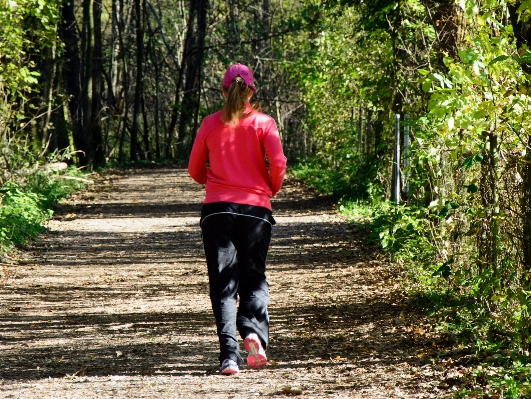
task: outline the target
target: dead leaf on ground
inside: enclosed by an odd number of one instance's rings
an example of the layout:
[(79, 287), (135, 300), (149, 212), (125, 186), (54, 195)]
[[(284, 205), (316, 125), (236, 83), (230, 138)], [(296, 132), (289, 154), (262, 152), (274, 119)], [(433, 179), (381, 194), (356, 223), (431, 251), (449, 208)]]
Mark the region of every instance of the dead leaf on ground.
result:
[(84, 376), (86, 372), (86, 369), (84, 368), (81, 369), (75, 372), (72, 376), (81, 377), (79, 376)]
[(281, 387), (281, 391), (285, 394), (290, 395), (300, 395), (302, 394), (302, 390), (300, 387), (296, 387), (285, 386)]

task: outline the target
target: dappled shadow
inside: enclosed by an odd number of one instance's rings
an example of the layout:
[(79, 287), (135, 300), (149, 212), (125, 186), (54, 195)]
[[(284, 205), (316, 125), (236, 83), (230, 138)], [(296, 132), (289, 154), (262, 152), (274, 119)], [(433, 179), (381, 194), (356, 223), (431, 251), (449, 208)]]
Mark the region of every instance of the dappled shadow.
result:
[[(4, 351), (1, 356), (3, 367), (0, 375), (3, 380), (18, 379), (27, 380), (70, 375), (77, 373), (96, 376), (137, 374), (200, 375), (217, 372), (217, 342), (212, 316), (207, 308), (204, 312), (166, 313), (151, 313), (89, 314), (61, 316), (29, 316), (5, 318), (2, 329), (3, 345), (20, 345), (16, 351)], [(347, 360), (360, 363), (365, 367), (389, 365), (405, 361), (417, 364), (422, 362), (417, 358), (404, 359), (402, 348), (414, 345), (420, 348), (431, 343), (423, 337), (413, 334), (408, 336), (386, 331), (400, 311), (399, 307), (380, 302), (372, 305), (373, 310), (371, 318), (360, 304), (345, 304), (338, 306), (328, 304), (275, 308), (271, 310), (272, 329), (269, 357), (277, 362), (273, 368), (306, 368), (322, 360), (340, 358), (342, 364)], [(55, 338), (71, 343), (63, 345), (50, 345), (46, 343)]]
[(176, 217), (195, 217), (199, 220), (201, 209), (201, 203), (152, 203), (148, 204), (138, 203), (113, 203), (109, 204), (94, 204), (89, 208), (82, 204), (57, 206), (55, 209), (56, 216), (59, 218), (70, 215), (75, 214), (75, 217), (84, 219), (97, 218), (153, 218)]
[[(198, 219), (194, 218), (185, 222), (159, 224), (158, 229), (170, 231), (149, 232), (149, 228), (143, 224), (136, 225), (132, 222), (121, 227), (122, 231), (106, 231), (107, 224), (112, 223), (110, 219), (98, 219), (98, 224), (90, 231), (83, 231), (83, 223), (79, 223), (79, 229), (74, 226), (67, 231), (49, 232), (47, 241), (33, 245), (33, 249), (38, 250), (54, 249), (43, 257), (42, 262), (57, 267), (67, 266), (74, 267), (78, 266), (89, 267), (93, 265), (97, 267), (102, 263), (110, 265), (120, 265), (135, 264), (141, 262), (147, 266), (153, 266), (170, 263), (201, 262), (204, 258)], [(369, 255), (375, 249), (365, 240), (357, 235), (354, 226), (339, 226), (317, 221), (302, 222), (285, 224), (279, 222), (274, 228), (272, 244), (269, 254), (269, 264), (279, 271), (285, 268), (306, 268), (313, 269), (315, 265), (322, 264), (324, 258), (330, 267), (336, 267), (334, 261), (342, 262), (355, 261)], [(60, 237), (60, 242), (49, 244), (49, 241)]]
[[(203, 189), (188, 178), (184, 169), (176, 167), (143, 171), (138, 175), (120, 174), (112, 178), (102, 177), (94, 193), (86, 193), (56, 208), (57, 224), (28, 249), (35, 257), (18, 270), (0, 289), (2, 323), (0, 327), (0, 378), (5, 381), (32, 380), (70, 375), (102, 376), (117, 375), (217, 375), (218, 345), (208, 294), (208, 285), (199, 225)], [(398, 364), (422, 364), (424, 359), (415, 355), (431, 346), (432, 340), (422, 332), (400, 328), (404, 306), (392, 288), (397, 276), (385, 264), (378, 261), (378, 252), (371, 244), (364, 229), (336, 218), (332, 199), (300, 188), (299, 183), (288, 180), (285, 189), (274, 201), (274, 214), (277, 219), (268, 260), (271, 291), (271, 338), (268, 357), (276, 362), (268, 367), (272, 370), (305, 370), (316, 366), (333, 370), (342, 365), (358, 368), (385, 367)], [(356, 383), (362, 387), (371, 383), (362, 379)]]

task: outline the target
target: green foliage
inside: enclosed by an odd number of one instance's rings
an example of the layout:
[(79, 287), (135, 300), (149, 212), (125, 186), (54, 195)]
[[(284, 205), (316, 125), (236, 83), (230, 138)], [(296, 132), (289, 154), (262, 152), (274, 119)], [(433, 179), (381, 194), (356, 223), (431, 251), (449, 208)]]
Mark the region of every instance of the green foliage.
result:
[(11, 252), (16, 245), (23, 244), (37, 236), (43, 229), (44, 224), (53, 214), (52, 207), (55, 202), (83, 188), (85, 184), (81, 173), (75, 169), (71, 169), (65, 172), (60, 172), (44, 167), (39, 167), (26, 176), (19, 176), (20, 183), (9, 179), (0, 188), (0, 255)]
[(342, 201), (347, 201), (355, 199), (360, 200), (379, 197), (384, 197), (380, 187), (375, 181), (375, 173), (377, 169), (374, 164), (369, 166), (364, 164), (359, 154), (353, 154), (350, 156), (346, 156), (341, 163), (339, 163), (337, 169), (323, 168), (321, 160), (315, 159), (311, 159), (299, 164), (292, 168), (292, 172), (296, 177), (304, 180), (319, 191)]
[(42, 225), (51, 215), (51, 211), (43, 208), (43, 203), (44, 197), (36, 193), (30, 192), (23, 192), (18, 184), (13, 182), (9, 182), (0, 188), (2, 199), (0, 210), (0, 248), (3, 252), (13, 244), (25, 243), (28, 239), (33, 238), (43, 229)]
[(374, 210), (372, 222), (372, 231), (377, 235), (383, 249), (392, 255), (396, 261), (406, 261), (416, 263), (422, 263), (429, 262), (432, 258), (436, 251), (435, 247), (430, 235), (425, 233), (433, 229), (432, 221), (429, 219), (434, 219), (434, 215), (430, 213), (427, 209), (420, 207), (407, 207), (399, 206), (389, 203), (383, 203)]
[(0, 138), (17, 133), (25, 128), (28, 123), (28, 119), (34, 116), (27, 113), (31, 108), (27, 103), (35, 92), (39, 91), (38, 79), (40, 74), (36, 61), (44, 48), (52, 46), (57, 39), (57, 28), (60, 16), (60, 0), (28, 0), (24, 1), (14, 0), (0, 1), (0, 25), (2, 29), (0, 37)]
[(513, 352), (501, 351), (498, 349), (497, 353), (492, 354), (479, 365), (473, 368), (471, 374), (465, 381), (465, 387), (455, 396), (459, 398), (476, 397), (495, 397), (511, 399), (528, 398), (531, 394), (531, 381), (529, 377), (531, 373), (531, 359), (527, 356), (519, 355)]
[[(403, 265), (411, 293), (436, 320), (440, 331), (471, 346), (479, 357), (484, 356), (491, 363), (493, 350), (524, 354), (531, 348), (531, 287), (528, 266), (523, 264), (522, 200), (528, 193), (522, 183), (529, 157), (528, 145), (531, 128), (531, 81), (521, 68), (531, 57), (528, 46), (516, 49), (512, 27), (507, 20), (507, 1), (490, 0), (485, 2), (458, 1), (460, 43), (456, 43), (456, 59), (419, 46), (426, 37), (434, 38), (434, 29), (423, 24), (424, 7), (413, 1), (402, 3), (399, 9), (381, 7), (390, 26), (366, 23), (360, 2), (344, 2), (342, 11), (333, 13), (333, 5), (320, 15), (327, 20), (307, 43), (307, 51), (293, 74), (301, 84), (306, 108), (308, 129), (312, 131), (317, 159), (297, 172), (300, 177), (341, 199), (342, 211), (359, 220), (369, 221), (373, 235), (393, 260)], [(401, 102), (400, 113), (410, 113), (411, 145), (407, 172), (409, 187), (408, 200), (399, 206), (389, 203), (391, 116), (389, 111), (398, 97)], [(478, 372), (478, 378), (463, 395), (480, 394), (473, 384), (490, 385), (488, 394), (482, 386), (482, 393), (502, 397), (529, 397), (529, 361), (513, 358), (493, 368), (491, 372)], [(356, 138), (359, 128), (351, 111), (361, 104), (369, 107), (372, 126), (382, 139), (373, 153), (362, 151)], [(520, 19), (528, 18), (528, 2), (519, 2)], [(363, 173), (369, 164), (377, 165), (374, 173)], [(434, 68), (444, 56), (444, 71)], [(360, 198), (365, 209), (360, 211)]]

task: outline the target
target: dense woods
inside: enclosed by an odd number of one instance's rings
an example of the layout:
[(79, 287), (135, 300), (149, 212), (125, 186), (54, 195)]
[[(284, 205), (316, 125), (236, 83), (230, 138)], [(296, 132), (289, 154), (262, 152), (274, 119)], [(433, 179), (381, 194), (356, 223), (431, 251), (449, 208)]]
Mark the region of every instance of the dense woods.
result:
[[(349, 215), (366, 214), (381, 245), (403, 267), (408, 290), (437, 317), (438, 326), (472, 350), (504, 350), (503, 367), (511, 367), (527, 355), (531, 345), (531, 79), (531, 0), (374, 0), (283, 1), (85, 0), (0, 0), (0, 180), (4, 210), (13, 194), (10, 184), (27, 185), (40, 165), (59, 159), (90, 171), (108, 164), (169, 159), (186, 160), (202, 117), (221, 107), (220, 81), (226, 66), (239, 61), (254, 69), (258, 90), (255, 98), (276, 119), (287, 155), (298, 176), (336, 197)], [(410, 133), (411, 146), (399, 148), (407, 151), (407, 162), (401, 161), (399, 205), (392, 201), (395, 114)], [(507, 378), (520, 382), (524, 368), (515, 366)]]

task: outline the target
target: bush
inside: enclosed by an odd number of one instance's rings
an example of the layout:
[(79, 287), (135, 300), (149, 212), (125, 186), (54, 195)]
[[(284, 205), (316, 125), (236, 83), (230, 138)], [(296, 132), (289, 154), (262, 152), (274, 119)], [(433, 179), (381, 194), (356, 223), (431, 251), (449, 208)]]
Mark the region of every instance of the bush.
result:
[[(33, 239), (44, 229), (44, 223), (51, 218), (53, 214), (52, 207), (54, 203), (76, 191), (80, 190), (85, 184), (83, 179), (64, 179), (65, 175), (59, 172), (43, 168), (39, 168), (32, 173), (27, 175), (19, 183), (9, 179), (0, 189), (0, 255), (5, 255), (13, 251), (17, 245), (24, 244)], [(80, 175), (76, 170), (72, 169), (66, 172), (67, 176)]]
[(45, 209), (44, 205), (46, 198), (43, 196), (33, 192), (24, 192), (17, 183), (10, 181), (3, 186), (0, 190), (2, 196), (2, 200), (0, 208), (0, 249), (4, 252), (14, 244), (25, 243), (28, 239), (33, 238), (42, 230), (44, 222), (51, 217), (52, 213), (51, 209)]

